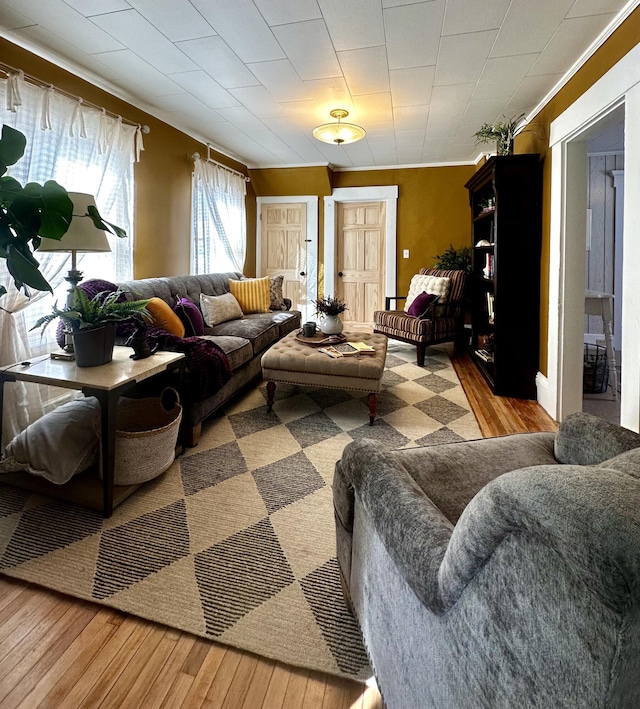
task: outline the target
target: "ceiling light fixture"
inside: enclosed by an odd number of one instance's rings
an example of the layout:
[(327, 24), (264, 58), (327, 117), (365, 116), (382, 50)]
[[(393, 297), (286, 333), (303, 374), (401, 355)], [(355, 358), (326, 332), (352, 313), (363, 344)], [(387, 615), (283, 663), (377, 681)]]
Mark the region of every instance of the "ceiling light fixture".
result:
[(320, 125), (313, 130), (313, 136), (320, 141), (328, 143), (341, 145), (355, 142), (365, 137), (366, 132), (361, 126), (350, 123), (342, 123), (341, 119), (346, 118), (350, 113), (344, 109), (334, 109), (329, 113), (332, 117), (337, 119), (337, 122), (328, 123)]

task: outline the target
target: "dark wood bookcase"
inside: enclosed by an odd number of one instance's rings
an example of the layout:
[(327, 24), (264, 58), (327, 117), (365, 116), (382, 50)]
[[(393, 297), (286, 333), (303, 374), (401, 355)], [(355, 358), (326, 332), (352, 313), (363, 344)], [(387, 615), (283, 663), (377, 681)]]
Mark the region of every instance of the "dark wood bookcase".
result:
[(536, 399), (535, 377), (538, 370), (539, 348), (540, 263), (541, 247), (541, 197), (542, 175), (539, 154), (523, 154), (491, 157), (464, 186), (468, 189), (471, 211), (472, 275), (469, 293), (472, 331), (471, 356), (496, 395)]

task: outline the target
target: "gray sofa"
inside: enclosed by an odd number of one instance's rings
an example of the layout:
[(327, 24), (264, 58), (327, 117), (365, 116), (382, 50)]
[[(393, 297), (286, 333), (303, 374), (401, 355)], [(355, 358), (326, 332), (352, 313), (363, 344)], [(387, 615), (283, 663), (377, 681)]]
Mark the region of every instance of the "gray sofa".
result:
[(359, 620), (372, 665), (388, 709), (475, 709), (640, 707), (640, 435), (581, 412), (567, 417), (556, 433), (537, 433), (392, 451), (369, 439), (349, 444), (335, 470), (334, 495), (339, 563), (346, 593)]
[[(204, 337), (213, 341), (224, 351), (232, 371), (232, 378), (215, 394), (203, 400), (199, 400), (190, 395), (188, 386), (183, 387), (183, 433), (186, 445), (195, 446), (200, 436), (202, 422), (224, 404), (242, 388), (261, 374), (260, 361), (263, 353), (274, 343), (293, 330), (300, 327), (300, 315), (299, 311), (280, 310), (272, 312), (246, 315), (241, 319), (221, 323), (211, 328), (206, 326)], [(186, 297), (199, 307), (201, 293), (208, 295), (222, 295), (229, 292), (229, 279), (239, 280), (245, 277), (239, 271), (213, 274), (174, 277), (152, 278), (117, 283), (129, 299), (159, 297), (173, 307), (178, 297)], [(285, 299), (288, 307), (292, 304)]]

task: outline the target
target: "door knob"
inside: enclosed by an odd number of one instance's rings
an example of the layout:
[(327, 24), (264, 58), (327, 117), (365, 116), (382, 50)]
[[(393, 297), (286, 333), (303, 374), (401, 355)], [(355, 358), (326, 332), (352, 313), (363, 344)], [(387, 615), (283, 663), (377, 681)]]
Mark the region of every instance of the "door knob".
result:
[(338, 271), (338, 276), (341, 277), (343, 276), (343, 272), (341, 270), (339, 273)]
[(305, 276), (307, 274), (303, 271), (301, 271), (299, 275), (301, 276)]

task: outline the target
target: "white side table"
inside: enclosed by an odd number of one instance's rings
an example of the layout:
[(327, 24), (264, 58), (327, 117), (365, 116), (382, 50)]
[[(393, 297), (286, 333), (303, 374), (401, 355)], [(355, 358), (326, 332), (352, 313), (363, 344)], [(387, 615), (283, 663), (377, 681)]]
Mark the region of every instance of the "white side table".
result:
[[(19, 381), (50, 385), (82, 391), (87, 396), (95, 396), (100, 403), (101, 413), (102, 446), (101, 451), (103, 475), (102, 490), (102, 509), (104, 517), (111, 517), (114, 504), (114, 476), (117, 402), (120, 397), (137, 383), (171, 369), (181, 369), (184, 365), (184, 354), (173, 352), (156, 352), (150, 357), (138, 360), (130, 359), (131, 348), (115, 346), (112, 362), (97, 367), (77, 367), (74, 361), (55, 360), (45, 357), (37, 359), (32, 363), (17, 363), (0, 368), (0, 431), (2, 430), (3, 388), (5, 383)], [(26, 476), (31, 478), (28, 488), (41, 487), (49, 482), (35, 476)], [(116, 503), (120, 502), (139, 485), (135, 485), (121, 490)], [(49, 483), (46, 487), (47, 494), (70, 485), (73, 481), (59, 487)], [(9, 480), (9, 474), (4, 479)]]
[(585, 291), (585, 314), (589, 315), (602, 317), (607, 358), (609, 369), (609, 378), (608, 383), (611, 387), (613, 392), (613, 399), (617, 400), (618, 396), (617, 385), (617, 375), (615, 355), (613, 344), (611, 324), (613, 319), (613, 307), (614, 295), (595, 291)]

